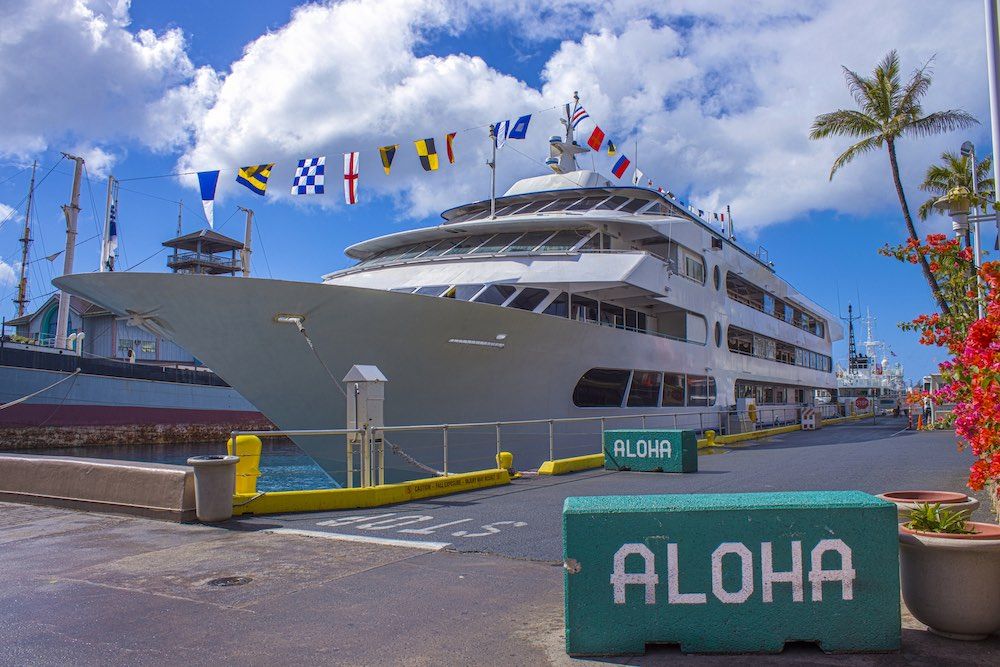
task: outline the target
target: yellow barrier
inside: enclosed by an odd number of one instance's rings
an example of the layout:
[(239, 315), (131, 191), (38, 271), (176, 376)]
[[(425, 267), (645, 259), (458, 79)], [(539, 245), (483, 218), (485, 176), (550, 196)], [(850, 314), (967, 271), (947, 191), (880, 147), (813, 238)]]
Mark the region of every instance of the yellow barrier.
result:
[(509, 484), (510, 476), (506, 469), (479, 471), (385, 485), (362, 488), (267, 492), (256, 494), (238, 494), (234, 496), (234, 515), (253, 514), (268, 514), (365, 508), (401, 503), (414, 500)]
[(252, 495), (256, 493), (257, 479), (261, 474), (259, 469), (262, 447), (261, 441), (257, 436), (240, 435), (236, 437), (235, 447), (232, 438), (227, 440), (227, 453), (241, 457), (236, 466), (236, 482), (235, 491), (236, 495)]
[(605, 463), (604, 454), (600, 453), (598, 454), (580, 456), (553, 460), (544, 462), (538, 469), (538, 475), (559, 475), (584, 470), (603, 467)]

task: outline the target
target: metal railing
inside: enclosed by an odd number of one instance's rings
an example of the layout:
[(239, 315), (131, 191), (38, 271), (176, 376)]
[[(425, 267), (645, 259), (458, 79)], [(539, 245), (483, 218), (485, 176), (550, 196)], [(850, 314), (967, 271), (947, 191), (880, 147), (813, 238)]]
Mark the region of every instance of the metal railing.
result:
[[(721, 435), (799, 423), (802, 404), (757, 407), (755, 421), (750, 421), (748, 411), (726, 410), (646, 413), (535, 419), (365, 427), (358, 429), (331, 429), (252, 431), (234, 431), (230, 436), (251, 435), (262, 438), (333, 436), (357, 436), (347, 438), (345, 470), (347, 488), (353, 488), (355, 472), (360, 473), (359, 484), (364, 487), (385, 482), (385, 444), (413, 464), (416, 460), (391, 441), (394, 435), (440, 432), (440, 470), (418, 462), (419, 468), (439, 476), (456, 474), (449, 457), (456, 444), (455, 433), (486, 429), (491, 431), (492, 453), (499, 455), (504, 448), (505, 438), (528, 437), (534, 439), (546, 436), (538, 433), (510, 433), (516, 427), (543, 426), (547, 434), (547, 460), (557, 459), (557, 425), (588, 424), (601, 427), (598, 431), (562, 435), (600, 437), (610, 423), (630, 422), (632, 427), (645, 428), (653, 421), (666, 428), (695, 430), (701, 436), (708, 430), (715, 430)], [(815, 405), (823, 419), (841, 415), (841, 406), (833, 404)], [(483, 459), (487, 454), (480, 449), (477, 454)], [(600, 451), (603, 443), (598, 440), (596, 451)], [(359, 453), (359, 467), (354, 465)]]

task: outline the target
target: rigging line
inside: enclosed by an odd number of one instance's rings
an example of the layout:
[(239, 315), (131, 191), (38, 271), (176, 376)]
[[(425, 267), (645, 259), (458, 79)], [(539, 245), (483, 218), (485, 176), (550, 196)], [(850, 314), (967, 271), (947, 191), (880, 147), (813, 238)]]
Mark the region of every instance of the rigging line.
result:
[(164, 247), (158, 250), (149, 256), (137, 263), (124, 269), (123, 272), (127, 272), (140, 266), (147, 261), (153, 258), (168, 249)]
[[(232, 213), (226, 219), (217, 229), (220, 230), (225, 226), (225, 224), (229, 222), (239, 211), (239, 207), (236, 207)], [(206, 221), (207, 223), (207, 218)]]
[(260, 230), (260, 224), (253, 225), (255, 231), (256, 231), (258, 240), (264, 257), (266, 267), (267, 267), (269, 278), (274, 278), (269, 263), (265, 244), (264, 244)]
[(74, 378), (82, 372), (79, 368), (71, 374), (44, 388), (15, 400), (4, 404), (0, 405), (0, 410), (3, 410), (12, 407), (49, 390), (58, 385), (66, 381)]
[(24, 167), (10, 176), (0, 181), (0, 185), (1, 185), (16, 177), (25, 172), (30, 168), (28, 167)]
[[(66, 156), (62, 156), (43, 176), (40, 180), (35, 183), (34, 192), (37, 192), (38, 189)], [(14, 211), (10, 214), (4, 220), (0, 221), (0, 226), (1, 226), (12, 217), (13, 213), (17, 211), (27, 200), (31, 193), (30, 193), (22, 198), (18, 204), (14, 207)]]

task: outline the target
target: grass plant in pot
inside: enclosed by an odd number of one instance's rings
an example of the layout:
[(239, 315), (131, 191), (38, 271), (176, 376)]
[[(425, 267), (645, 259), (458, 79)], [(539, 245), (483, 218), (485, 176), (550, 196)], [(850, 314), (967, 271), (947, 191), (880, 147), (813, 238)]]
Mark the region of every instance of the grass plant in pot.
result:
[(924, 504), (911, 512), (909, 521), (900, 525), (900, 569), (903, 600), (915, 618), (928, 626), (932, 632), (953, 639), (980, 640), (1000, 630), (1000, 525), (968, 521), (964, 514), (942, 509), (940, 504)]

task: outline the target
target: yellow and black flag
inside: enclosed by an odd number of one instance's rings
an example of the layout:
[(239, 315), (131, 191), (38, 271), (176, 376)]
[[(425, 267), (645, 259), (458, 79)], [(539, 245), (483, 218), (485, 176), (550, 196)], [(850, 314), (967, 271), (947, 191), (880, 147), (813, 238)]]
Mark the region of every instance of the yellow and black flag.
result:
[(237, 175), (236, 182), (242, 184), (253, 192), (261, 196), (265, 195), (268, 180), (274, 163), (269, 164), (253, 165), (240, 168)]
[(398, 143), (397, 145), (392, 145), (380, 147), (379, 151), (384, 170), (386, 175), (390, 174), (391, 165), (398, 147)]
[(617, 149), (614, 143), (609, 140), (607, 146), (607, 156), (613, 156), (617, 154)]
[(422, 168), (426, 171), (433, 171), (438, 170), (439, 164), (439, 157), (436, 150), (434, 138), (428, 138), (414, 141), (416, 149)]

